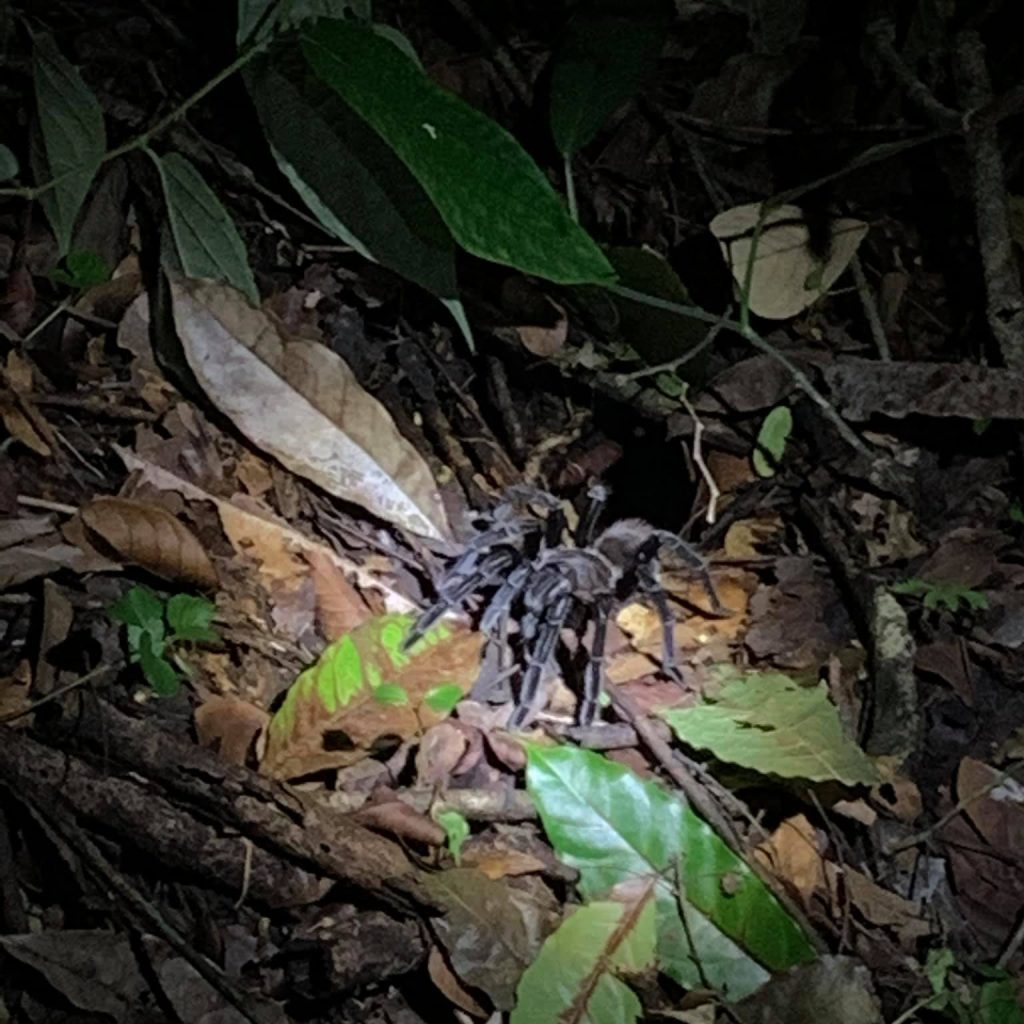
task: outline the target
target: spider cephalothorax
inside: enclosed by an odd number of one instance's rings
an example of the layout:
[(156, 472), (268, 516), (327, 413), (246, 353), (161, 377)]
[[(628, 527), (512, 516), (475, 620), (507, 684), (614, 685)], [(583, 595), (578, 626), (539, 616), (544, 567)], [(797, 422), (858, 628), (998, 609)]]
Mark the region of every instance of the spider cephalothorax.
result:
[(592, 724), (602, 686), (604, 651), (609, 618), (617, 607), (634, 599), (649, 599), (661, 619), (663, 630), (663, 667), (668, 674), (677, 675), (672, 629), (673, 619), (660, 579), (661, 554), (671, 552), (698, 574), (716, 609), (721, 608), (702, 558), (681, 538), (638, 519), (619, 520), (594, 537), (595, 524), (609, 492), (598, 484), (590, 489), (590, 503), (572, 542), (564, 537), (566, 520), (558, 499), (544, 491), (523, 487), (511, 490), (439, 581), (437, 601), (421, 615), (406, 641), (410, 645), (448, 610), (464, 607), (476, 594), (487, 595), (480, 628), (489, 636), (505, 643), (509, 619), (517, 619), (521, 637), (523, 670), (517, 705), (509, 724), (520, 729), (533, 717), (543, 675), (557, 648), (562, 629), (571, 623), (582, 632), (588, 619), (594, 626), (583, 677), (583, 692), (578, 715), (581, 726)]

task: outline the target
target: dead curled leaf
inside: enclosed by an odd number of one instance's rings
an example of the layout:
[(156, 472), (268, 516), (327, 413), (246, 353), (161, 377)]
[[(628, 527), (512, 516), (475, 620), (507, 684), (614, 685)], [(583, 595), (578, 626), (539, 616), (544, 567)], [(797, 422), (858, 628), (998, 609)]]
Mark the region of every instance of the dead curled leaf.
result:
[(166, 510), (156, 505), (115, 497), (99, 497), (80, 509), (80, 519), (93, 538), (98, 538), (120, 558), (137, 565), (167, 580), (188, 583), (207, 589), (216, 588), (218, 580), (212, 562), (197, 537), (183, 524)]
[(441, 540), (451, 534), (435, 480), (419, 453), (400, 433), (386, 408), (361, 387), (347, 364), (327, 346), (288, 336), (268, 315), (249, 306), (243, 296), (223, 284), (176, 279), (172, 284), (174, 318), (190, 368), (213, 403), (249, 440), (291, 470), (335, 496), (359, 504), (376, 515), (414, 533)]

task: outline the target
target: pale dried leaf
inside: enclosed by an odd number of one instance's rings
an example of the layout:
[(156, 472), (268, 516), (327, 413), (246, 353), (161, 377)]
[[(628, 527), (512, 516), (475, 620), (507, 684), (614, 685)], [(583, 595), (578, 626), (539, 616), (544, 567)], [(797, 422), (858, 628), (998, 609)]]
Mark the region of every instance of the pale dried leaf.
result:
[(172, 285), (175, 320), (190, 367), (214, 404), (255, 444), (291, 470), (339, 498), (359, 504), (376, 515), (414, 533), (436, 539), (446, 538), (450, 533), (437, 487), (428, 467), (414, 447), (401, 435), (384, 406), (362, 389), (344, 360), (325, 346), (287, 336), (265, 313), (251, 308), (241, 294), (222, 284), (178, 280)]
[(52, 515), (34, 515), (0, 521), (0, 549), (7, 548), (27, 541), (51, 531), (54, 525)]
[(90, 532), (108, 545), (120, 558), (133, 563), (167, 580), (190, 583), (213, 590), (217, 584), (217, 576), (212, 563), (201, 543), (192, 531), (167, 511), (159, 506), (117, 497), (99, 497), (80, 510), (81, 520)]
[[(869, 227), (865, 222), (850, 218), (836, 218), (831, 225), (831, 252), (824, 262), (809, 249), (810, 234), (799, 206), (783, 205), (768, 212), (763, 220), (750, 281), (749, 307), (752, 312), (767, 319), (781, 320), (794, 317), (818, 300), (835, 282), (849, 265)], [(745, 287), (753, 248), (752, 235), (761, 213), (761, 204), (755, 203), (735, 207), (716, 216), (710, 224), (711, 232), (719, 239), (721, 250), (739, 288)]]

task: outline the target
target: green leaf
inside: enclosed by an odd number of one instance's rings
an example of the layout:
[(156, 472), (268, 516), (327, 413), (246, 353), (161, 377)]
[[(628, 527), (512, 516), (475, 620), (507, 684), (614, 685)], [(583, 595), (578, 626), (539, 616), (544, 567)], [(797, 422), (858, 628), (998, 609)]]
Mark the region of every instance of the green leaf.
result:
[(410, 703), (408, 693), (405, 688), (397, 684), (382, 684), (373, 688), (373, 696), (375, 700), (382, 704), (390, 706), (405, 706)]
[(616, 901), (600, 901), (578, 909), (545, 941), (536, 960), (523, 974), (517, 990), (517, 1002), (509, 1024), (558, 1024), (568, 1020), (585, 1021), (594, 1024), (629, 1024), (640, 1019), (642, 1011), (640, 1001), (619, 976), (651, 971), (655, 963), (655, 910), (653, 901), (648, 897), (635, 906)]
[(1011, 978), (987, 982), (980, 986), (978, 994), (978, 1021), (982, 1024), (1024, 1024), (1024, 1009), (1021, 1005), (1017, 986)]
[(454, 241), (426, 193), (393, 151), (337, 94), (317, 79), (309, 70), (297, 47), (283, 44), (274, 50), (271, 58), (260, 61), (246, 73), (247, 85), (276, 161), (305, 204), (326, 229), (368, 259), (381, 263), (440, 298), (450, 310), (473, 346), (457, 294)]
[(141, 668), (145, 677), (156, 694), (160, 696), (173, 696), (177, 694), (180, 688), (180, 675), (173, 665), (172, 665), (154, 649), (151, 635), (145, 632), (141, 635), (139, 650)]
[[(370, 0), (283, 0), (239, 0), (237, 42), (240, 47), (252, 37), (253, 42), (260, 41), (280, 31), (295, 27), (303, 22), (321, 17), (332, 18), (341, 18), (350, 12), (357, 20), (368, 21), (372, 15), (372, 6)], [(268, 14), (272, 7), (277, 9)]]
[(645, 76), (657, 64), (675, 9), (671, 0), (632, 0), (627, 4), (604, 0), (591, 0), (580, 5), (568, 24), (563, 42), (555, 55), (551, 86), (550, 119), (553, 137), (560, 152), (571, 155), (589, 143), (612, 113), (635, 93)]
[(784, 454), (787, 442), (792, 430), (792, 414), (787, 406), (777, 406), (768, 413), (760, 429), (753, 455), (754, 470), (764, 479), (775, 475), (777, 465)]
[(845, 735), (835, 706), (829, 701), (825, 684), (804, 688), (786, 675), (771, 673), (749, 673), (744, 676), (722, 673), (726, 681), (719, 694), (696, 706), (665, 711), (662, 715), (679, 738), (692, 747), (711, 750), (717, 758), (766, 774), (817, 781), (837, 781), (847, 785), (870, 784), (878, 781), (877, 771), (864, 753)]
[(216, 610), (215, 605), (206, 598), (187, 594), (176, 594), (167, 601), (167, 622), (176, 640), (212, 642), (218, 640), (218, 634), (210, 627)]
[(560, 283), (607, 283), (614, 279), (614, 271), (596, 244), (572, 219), (538, 167), (506, 130), (429, 80), (396, 47), (367, 28), (343, 21), (322, 21), (302, 33), (304, 53), (316, 73), (380, 134), (414, 175), (436, 207), (457, 242), (473, 254)]
[(460, 861), (461, 849), (470, 832), (470, 827), (466, 818), (456, 810), (439, 810), (432, 812), (432, 817), (445, 831), (448, 847), (457, 865)]
[(10, 148), (0, 143), (0, 182), (11, 180), (17, 176), (19, 172), (19, 164), (16, 156)]
[[(656, 784), (642, 781), (626, 768), (589, 751), (566, 747), (547, 748), (528, 745), (527, 787), (536, 804), (549, 839), (564, 862), (580, 871), (579, 891), (589, 899), (608, 893), (616, 884), (657, 876), (658, 960), (679, 984), (692, 988), (707, 983), (730, 998), (741, 998), (767, 981), (769, 970), (780, 970), (813, 957), (813, 951), (805, 936), (759, 879), (691, 810)], [(680, 906), (685, 907), (687, 926), (680, 919)]]
[(35, 37), (33, 49), (33, 72), (38, 124), (31, 155), (34, 174), (38, 185), (56, 179), (55, 185), (40, 196), (40, 201), (57, 239), (59, 254), (64, 255), (69, 250), (76, 218), (106, 151), (106, 138), (102, 111), (96, 97), (86, 85), (77, 69), (62, 56), (49, 35)]
[(248, 260), (244, 243), (230, 215), (193, 165), (181, 154), (171, 153), (162, 157), (150, 151), (159, 173), (164, 192), (170, 224), (181, 266), (187, 277), (207, 278), (225, 282), (244, 294), (253, 305), (259, 305), (259, 295)]
[(424, 696), (424, 703), (432, 710), (441, 715), (448, 715), (463, 697), (463, 691), (459, 686), (452, 684), (444, 684), (431, 688)]
[(68, 286), (76, 290), (84, 290), (104, 282), (110, 278), (111, 271), (101, 256), (85, 249), (69, 252), (64, 261), (65, 267), (56, 269), (49, 275), (54, 282)]
[(947, 947), (942, 948), (930, 950), (927, 955), (925, 966), (925, 972), (933, 991), (937, 995), (946, 990), (948, 974), (955, 964), (955, 954)]
[(159, 640), (164, 634), (164, 601), (147, 586), (138, 585), (133, 587), (109, 608), (108, 615), (111, 619), (141, 629)]
[(985, 610), (990, 606), (985, 594), (958, 583), (937, 582), (918, 579), (911, 579), (892, 585), (891, 589), (893, 593), (905, 596), (922, 597), (924, 606), (927, 610), (937, 610), (942, 606), (955, 613), (963, 605), (972, 610)]
[[(612, 299), (619, 313), (621, 335), (648, 363), (654, 365), (680, 358), (698, 346), (708, 336), (708, 325), (672, 312), (612, 294)], [(607, 246), (604, 250), (619, 277), (622, 286), (682, 306), (692, 306), (692, 300), (674, 268), (660, 253), (644, 246)], [(678, 376), (692, 384), (698, 384), (705, 378), (706, 352), (702, 350), (677, 369)]]

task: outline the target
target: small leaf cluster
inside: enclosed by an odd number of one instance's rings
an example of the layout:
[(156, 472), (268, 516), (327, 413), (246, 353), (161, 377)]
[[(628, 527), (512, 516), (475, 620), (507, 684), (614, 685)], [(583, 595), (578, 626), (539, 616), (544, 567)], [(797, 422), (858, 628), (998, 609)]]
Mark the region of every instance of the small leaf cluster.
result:
[(989, 606), (988, 600), (985, 594), (957, 582), (934, 582), (916, 578), (906, 580), (893, 586), (891, 591), (898, 595), (922, 598), (924, 609), (935, 612), (943, 606), (952, 613), (958, 612), (962, 607), (970, 611), (986, 610)]
[(1017, 999), (1015, 982), (1005, 970), (981, 965), (974, 973), (981, 977), (980, 982), (970, 978), (951, 950), (943, 948), (929, 952), (925, 968), (933, 995), (922, 1003), (921, 1008), (938, 1013), (960, 1024), (1024, 1024), (1024, 1011)]
[(188, 667), (179, 654), (181, 647), (192, 643), (217, 641), (218, 635), (211, 625), (216, 607), (206, 598), (185, 594), (177, 594), (165, 601), (147, 586), (134, 586), (108, 609), (109, 618), (125, 625), (126, 638), (131, 662), (138, 665), (155, 693), (161, 696), (173, 696), (178, 692), (181, 679)]

